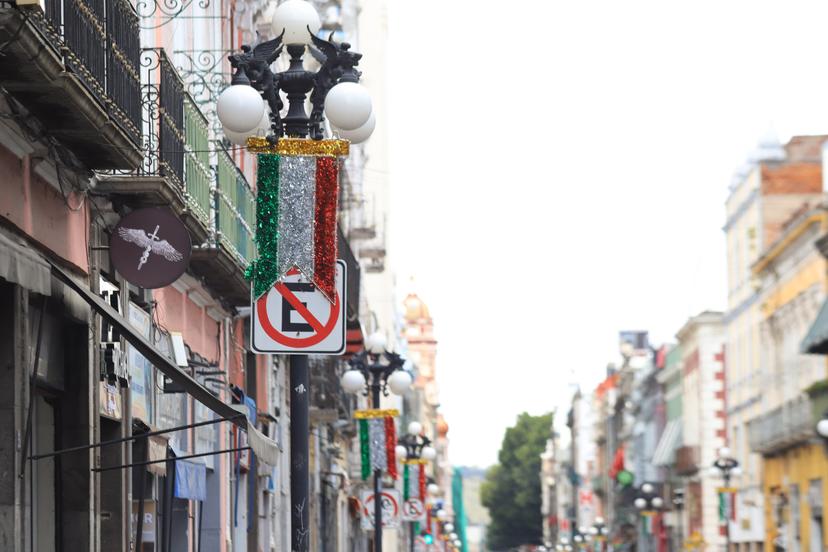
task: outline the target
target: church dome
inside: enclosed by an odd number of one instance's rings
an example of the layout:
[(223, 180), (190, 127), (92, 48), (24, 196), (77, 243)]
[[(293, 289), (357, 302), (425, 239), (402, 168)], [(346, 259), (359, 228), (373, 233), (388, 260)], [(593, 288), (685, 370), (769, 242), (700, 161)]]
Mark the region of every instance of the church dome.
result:
[(422, 300), (415, 293), (409, 293), (404, 301), (405, 315), (405, 320), (408, 322), (416, 322), (425, 319), (432, 319), (428, 308)]
[(437, 422), (436, 427), (438, 434), (441, 438), (445, 438), (449, 430), (449, 426), (446, 421), (444, 417), (440, 415)]

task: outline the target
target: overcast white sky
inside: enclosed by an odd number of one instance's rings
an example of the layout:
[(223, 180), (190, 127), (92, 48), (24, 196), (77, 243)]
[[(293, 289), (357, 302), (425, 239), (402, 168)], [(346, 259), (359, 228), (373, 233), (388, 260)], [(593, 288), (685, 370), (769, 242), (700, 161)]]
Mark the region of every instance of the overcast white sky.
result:
[(828, 133), (828, 1), (578, 1), (390, 0), (390, 128), (394, 205), (391, 240), (396, 274), (402, 283), (414, 274), (417, 291), (432, 309), (439, 341), (438, 370), (444, 412), (450, 425), (452, 463), (485, 466), (494, 463), (504, 430), (522, 410), (538, 414), (565, 405), (573, 379), (592, 389), (615, 354), (619, 329), (648, 329), (656, 341), (670, 340), (687, 317), (706, 308), (725, 308), (724, 203), (732, 174), (771, 127), (784, 141), (794, 134)]

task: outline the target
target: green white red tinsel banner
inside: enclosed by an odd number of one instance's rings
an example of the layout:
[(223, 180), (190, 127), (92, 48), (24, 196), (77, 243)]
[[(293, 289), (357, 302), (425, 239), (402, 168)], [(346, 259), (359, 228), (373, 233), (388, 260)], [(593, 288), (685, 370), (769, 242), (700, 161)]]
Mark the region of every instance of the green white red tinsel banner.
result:
[(329, 300), (334, 301), (337, 248), (336, 220), (337, 216), (339, 171), (337, 157), (348, 153), (347, 142), (336, 140), (315, 141), (311, 140), (281, 139), (276, 146), (248, 143), (249, 151), (259, 151), (257, 176), (256, 239), (258, 258), (247, 268), (246, 277), (253, 280), (254, 300), (264, 295), (294, 267), (310, 280)]
[(397, 440), (394, 418), (399, 415), (399, 411), (392, 409), (385, 410), (374, 409), (358, 410), (353, 415), (358, 420), (361, 457), (361, 474), (363, 479), (367, 479), (375, 469), (388, 473), (393, 479), (397, 478), (396, 458), (395, 449)]
[(403, 485), (404, 501), (413, 498), (421, 500), (425, 500), (426, 484), (426, 474), (425, 465), (426, 461), (422, 459), (407, 459), (403, 461)]

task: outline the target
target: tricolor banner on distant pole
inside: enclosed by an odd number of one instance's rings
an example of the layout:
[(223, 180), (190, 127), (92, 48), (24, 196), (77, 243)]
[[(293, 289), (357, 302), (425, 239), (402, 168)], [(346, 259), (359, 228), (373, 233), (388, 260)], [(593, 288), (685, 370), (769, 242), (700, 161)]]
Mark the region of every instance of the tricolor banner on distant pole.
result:
[(253, 280), (254, 300), (264, 295), (294, 267), (313, 283), (330, 301), (334, 301), (337, 248), (336, 222), (339, 188), (338, 156), (348, 156), (349, 142), (342, 140), (305, 140), (282, 138), (274, 145), (261, 138), (249, 138), (247, 150), (258, 153), (256, 243), (259, 257), (248, 267), (246, 276)]
[(425, 500), (426, 486), (426, 472), (425, 465), (426, 461), (422, 459), (417, 458), (403, 460), (403, 484), (404, 500), (414, 499)]
[(355, 411), (354, 416), (358, 421), (361, 457), (361, 474), (363, 479), (367, 479), (375, 469), (387, 472), (393, 479), (397, 479), (396, 458), (395, 450), (396, 444), (396, 431), (394, 418), (399, 415), (399, 411), (392, 409), (385, 410), (375, 409)]

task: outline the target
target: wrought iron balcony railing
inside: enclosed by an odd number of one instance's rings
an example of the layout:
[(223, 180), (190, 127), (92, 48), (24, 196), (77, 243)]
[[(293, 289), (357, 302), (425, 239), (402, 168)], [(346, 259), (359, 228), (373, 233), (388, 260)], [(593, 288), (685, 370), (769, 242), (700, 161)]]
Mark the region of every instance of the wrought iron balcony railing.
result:
[(44, 127), (92, 169), (128, 169), (139, 163), (141, 136), (140, 32), (138, 16), (129, 0), (41, 0), (42, 4), (19, 7), (12, 4), (0, 4), (0, 39), (5, 45), (0, 67), (0, 79), (11, 94), (41, 121)]
[(242, 266), (246, 267), (255, 257), (254, 229), (255, 225), (255, 197), (246, 179), (225, 150), (220, 148), (217, 156), (216, 217), (217, 239), (236, 256)]
[(211, 181), (209, 135), (207, 120), (185, 90), (184, 85), (175, 68), (163, 50), (146, 50), (142, 61), (147, 67), (144, 100), (146, 142), (144, 170), (149, 174), (157, 174), (168, 177), (185, 199), (187, 205), (206, 226), (211, 227)]
[(808, 396), (803, 395), (787, 402), (779, 407), (748, 421), (748, 440), (752, 451), (764, 454), (777, 452), (806, 441), (814, 436), (815, 422), (811, 402)]

